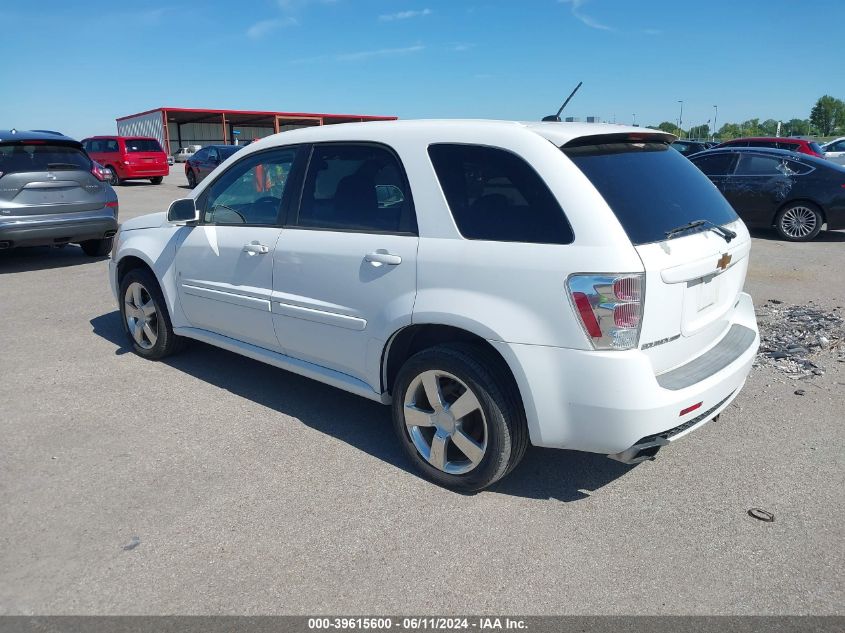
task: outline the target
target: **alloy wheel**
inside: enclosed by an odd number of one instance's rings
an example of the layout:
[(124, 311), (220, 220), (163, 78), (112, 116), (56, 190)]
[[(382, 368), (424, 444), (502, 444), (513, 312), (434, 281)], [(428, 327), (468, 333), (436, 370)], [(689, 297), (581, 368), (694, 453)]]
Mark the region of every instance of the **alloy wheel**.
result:
[(781, 228), (784, 234), (794, 239), (799, 239), (804, 238), (811, 234), (816, 229), (817, 223), (816, 213), (810, 208), (803, 206), (796, 206), (787, 210), (783, 215), (780, 222)]
[(155, 346), (158, 338), (158, 315), (155, 302), (145, 287), (137, 282), (133, 282), (127, 287), (124, 298), (124, 313), (129, 332), (138, 346), (148, 350)]
[(454, 475), (466, 474), (478, 466), (486, 453), (488, 441), (487, 421), (478, 398), (464, 382), (452, 374), (438, 370), (429, 370), (421, 373), (412, 380), (405, 393), (403, 410), (406, 430), (418, 453), (432, 466), (443, 472)]

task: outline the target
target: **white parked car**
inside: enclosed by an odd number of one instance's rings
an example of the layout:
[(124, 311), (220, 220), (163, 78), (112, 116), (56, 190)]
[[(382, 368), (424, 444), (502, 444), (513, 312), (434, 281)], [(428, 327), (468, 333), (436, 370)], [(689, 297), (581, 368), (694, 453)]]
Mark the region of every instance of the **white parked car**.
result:
[(424, 475), (443, 486), (469, 491), (482, 489), (506, 475), (520, 460), (528, 444), (603, 453), (630, 464), (653, 457), (657, 450), (718, 416), (738, 394), (750, 370), (759, 339), (751, 297), (743, 292), (751, 242), (745, 226), (706, 176), (670, 146), (673, 135), (616, 125), (474, 121), (397, 121), (308, 128), (267, 137), (227, 159), (185, 199), (175, 201), (167, 212), (135, 218), (121, 225), (110, 266), (110, 278), (127, 335), (138, 355), (157, 360), (179, 349), (186, 338), (200, 340), (392, 406), (395, 429), (407, 455)]
[(172, 156), (175, 162), (185, 162), (201, 149), (201, 146), (197, 145), (191, 145), (191, 146), (179, 148)]
[(845, 165), (845, 137), (840, 137), (842, 138), (835, 139), (822, 146), (822, 148), (825, 154), (825, 158), (830, 160), (839, 164)]

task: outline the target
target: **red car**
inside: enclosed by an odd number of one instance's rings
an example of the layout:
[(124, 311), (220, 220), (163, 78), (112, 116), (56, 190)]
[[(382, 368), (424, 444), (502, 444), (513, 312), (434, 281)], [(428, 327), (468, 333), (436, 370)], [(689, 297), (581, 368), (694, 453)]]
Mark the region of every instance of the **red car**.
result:
[(83, 139), (82, 143), (85, 150), (93, 160), (110, 169), (112, 173), (110, 184), (114, 186), (122, 184), (124, 180), (148, 179), (154, 184), (161, 184), (163, 177), (169, 174), (167, 156), (156, 139), (148, 137), (97, 136)]
[(816, 142), (803, 139), (780, 137), (747, 137), (734, 139), (720, 144), (716, 147), (761, 147), (786, 150), (823, 158), (825, 157), (822, 149)]

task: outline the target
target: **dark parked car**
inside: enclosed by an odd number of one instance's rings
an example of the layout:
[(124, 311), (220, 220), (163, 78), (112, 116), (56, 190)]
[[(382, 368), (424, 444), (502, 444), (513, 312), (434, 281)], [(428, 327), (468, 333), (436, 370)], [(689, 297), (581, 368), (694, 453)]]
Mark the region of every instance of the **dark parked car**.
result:
[(782, 137), (749, 137), (733, 139), (722, 143), (717, 147), (754, 147), (786, 150), (819, 157), (824, 158), (824, 152), (818, 144), (813, 141), (805, 139)]
[(721, 191), (747, 225), (753, 227), (774, 227), (783, 238), (792, 241), (809, 241), (816, 237), (825, 222), (828, 230), (845, 229), (845, 168), (823, 159), (784, 150), (756, 148), (720, 147), (693, 156), (689, 159), (704, 172)]
[(202, 148), (195, 153), (185, 161), (185, 172), (189, 187), (192, 189), (219, 165), (232, 155), (244, 147), (243, 145), (210, 145)]
[(698, 152), (706, 150), (707, 146), (704, 142), (691, 140), (681, 140), (681, 139), (674, 141), (670, 146), (685, 156), (689, 156)]
[(113, 236), (117, 229), (118, 200), (115, 192), (106, 181), (110, 174), (88, 156), (79, 141), (50, 131), (12, 131), (0, 131), (0, 249), (24, 246), (79, 244), (87, 255), (106, 256), (111, 250)]

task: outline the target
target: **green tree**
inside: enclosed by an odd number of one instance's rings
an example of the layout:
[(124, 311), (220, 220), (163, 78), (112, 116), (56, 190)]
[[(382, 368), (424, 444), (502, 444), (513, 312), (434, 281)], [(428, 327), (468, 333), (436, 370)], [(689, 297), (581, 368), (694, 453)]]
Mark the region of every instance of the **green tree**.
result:
[(762, 134), (760, 129), (760, 125), (759, 118), (754, 118), (745, 121), (740, 124), (740, 128), (741, 136), (747, 137), (752, 136), (761, 136)]
[(668, 121), (664, 121), (659, 124), (655, 129), (670, 133), (675, 135), (681, 137), (685, 135), (684, 131), (677, 127), (677, 125), (673, 123)]
[(760, 131), (762, 135), (767, 136), (776, 136), (778, 129), (778, 121), (772, 119), (768, 119), (760, 124)]
[(709, 124), (702, 124), (704, 125), (695, 126), (691, 127), (689, 131), (689, 137), (697, 139), (704, 139), (709, 138), (710, 132)]
[(810, 120), (813, 126), (821, 135), (826, 136), (833, 134), (838, 127), (845, 127), (845, 102), (828, 95), (824, 95), (818, 99), (811, 111)]
[(805, 120), (794, 118), (783, 124), (782, 133), (788, 136), (803, 136), (808, 135), (809, 131), (808, 122)]
[(734, 123), (726, 123), (719, 129), (718, 136), (720, 140), (724, 141), (740, 137), (741, 135), (741, 131), (739, 125)]

